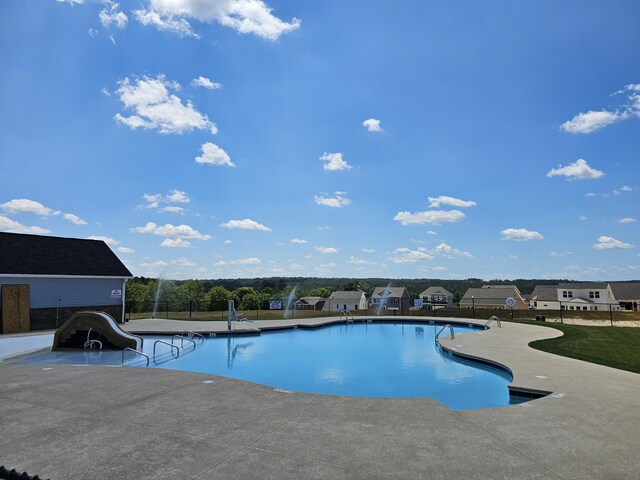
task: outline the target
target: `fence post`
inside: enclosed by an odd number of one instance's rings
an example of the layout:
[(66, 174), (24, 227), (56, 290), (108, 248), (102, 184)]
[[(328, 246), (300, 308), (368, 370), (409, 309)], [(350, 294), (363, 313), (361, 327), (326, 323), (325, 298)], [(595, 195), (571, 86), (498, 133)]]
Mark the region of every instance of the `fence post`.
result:
[(561, 324), (563, 324), (563, 314), (562, 301), (558, 302), (560, 303), (560, 316)]
[(613, 326), (613, 321), (612, 308), (612, 304), (609, 304), (610, 316), (610, 321), (612, 328)]
[(192, 317), (192, 300), (190, 300), (189, 303), (189, 319), (193, 318)]
[(169, 301), (166, 301), (166, 317), (168, 320), (169, 316)]

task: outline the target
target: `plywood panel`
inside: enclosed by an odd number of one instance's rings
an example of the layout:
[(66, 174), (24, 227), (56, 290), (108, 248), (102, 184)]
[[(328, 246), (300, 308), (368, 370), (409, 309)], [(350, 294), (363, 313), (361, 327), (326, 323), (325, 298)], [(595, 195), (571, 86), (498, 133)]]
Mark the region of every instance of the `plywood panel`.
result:
[(30, 307), (29, 298), (29, 285), (5, 285), (2, 285), (1, 296), (2, 294), (2, 333), (20, 333), (30, 331), (30, 320), (29, 311)]

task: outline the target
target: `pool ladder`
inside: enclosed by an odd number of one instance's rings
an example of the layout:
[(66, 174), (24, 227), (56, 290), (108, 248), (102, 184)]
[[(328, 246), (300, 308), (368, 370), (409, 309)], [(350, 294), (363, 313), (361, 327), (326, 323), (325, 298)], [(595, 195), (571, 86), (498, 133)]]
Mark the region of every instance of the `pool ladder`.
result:
[(446, 324), (436, 333), (435, 338), (435, 343), (439, 345), (439, 338), (442, 333), (448, 328), (449, 328), (450, 332), (450, 336), (451, 340), (455, 340), (455, 335), (453, 327), (449, 324)]
[(354, 321), (354, 317), (353, 316), (349, 310), (342, 310), (340, 313), (340, 320), (341, 318), (341, 321), (344, 316), (345, 321), (349, 323), (350, 321), (351, 323)]
[[(174, 334), (171, 338), (171, 343), (163, 340), (155, 340), (153, 348), (153, 359), (154, 363), (157, 363), (156, 358), (156, 349), (158, 344), (163, 344), (170, 347), (172, 359), (177, 359), (180, 355), (180, 348), (184, 348), (184, 341), (191, 342), (193, 345), (193, 350), (197, 349), (198, 343), (193, 339), (197, 337), (200, 341), (200, 345), (204, 343), (206, 339), (203, 335), (192, 331), (184, 331), (180, 334)], [(138, 355), (143, 356), (146, 360), (146, 366), (149, 366), (150, 362), (150, 357), (146, 354), (138, 350), (128, 347), (122, 350), (122, 363), (124, 366), (125, 354), (126, 351), (131, 351)], [(179, 348), (174, 342), (176, 339), (180, 339), (181, 344)]]
[(495, 321), (497, 325), (497, 326), (501, 328), (501, 323), (500, 318), (494, 315), (495, 316), (491, 316), (484, 325), (484, 326), (488, 328), (491, 323)]

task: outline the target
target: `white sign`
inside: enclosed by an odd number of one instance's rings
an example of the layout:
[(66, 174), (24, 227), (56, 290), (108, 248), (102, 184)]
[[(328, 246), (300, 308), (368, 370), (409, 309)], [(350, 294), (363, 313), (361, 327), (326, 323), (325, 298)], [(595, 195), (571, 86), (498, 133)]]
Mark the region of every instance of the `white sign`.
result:
[(280, 300), (273, 300), (269, 302), (269, 306), (270, 310), (281, 310), (282, 308), (282, 304)]
[(515, 298), (511, 297), (508, 297), (505, 302), (506, 306), (510, 308), (512, 308), (516, 305), (516, 301)]
[(115, 290), (112, 290), (111, 293), (111, 298), (114, 299), (121, 299), (122, 297), (122, 291), (119, 289)]

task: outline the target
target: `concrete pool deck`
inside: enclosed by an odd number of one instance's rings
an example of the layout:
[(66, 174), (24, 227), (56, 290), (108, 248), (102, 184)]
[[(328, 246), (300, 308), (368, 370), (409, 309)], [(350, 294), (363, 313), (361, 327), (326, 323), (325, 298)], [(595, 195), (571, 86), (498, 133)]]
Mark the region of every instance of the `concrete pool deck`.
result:
[[(501, 329), (494, 325), (488, 332), (462, 334), (442, 341), (444, 346), (463, 354), (480, 357), (506, 365), (514, 372), (514, 386), (555, 392), (550, 396), (513, 406), (479, 410), (453, 411), (429, 398), (405, 399), (376, 399), (327, 396), (278, 391), (273, 388), (216, 376), (156, 369), (97, 366), (31, 366), (0, 363), (0, 464), (51, 480), (77, 478), (98, 479), (282, 479), (335, 478), (522, 479), (637, 479), (640, 471), (640, 375), (544, 353), (527, 347), (528, 342), (561, 334), (555, 329), (503, 322)], [(157, 320), (135, 320), (126, 325), (127, 331), (226, 331), (226, 322), (192, 322)], [(331, 319), (272, 321), (241, 324), (248, 329), (336, 321)]]

